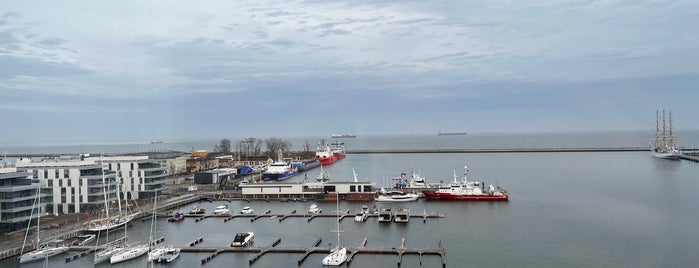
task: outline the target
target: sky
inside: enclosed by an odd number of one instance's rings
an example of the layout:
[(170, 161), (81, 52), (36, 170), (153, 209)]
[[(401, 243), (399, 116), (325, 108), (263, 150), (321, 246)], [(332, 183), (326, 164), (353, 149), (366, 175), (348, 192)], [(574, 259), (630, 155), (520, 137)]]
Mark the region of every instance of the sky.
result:
[(341, 133), (364, 135), (435, 133), (439, 131), (497, 132), (654, 130), (656, 109), (672, 110), (676, 129), (699, 129), (699, 36), (699, 1), (644, 1), (543, 0), (539, 1), (461, 0), (445, 1), (14, 1), (0, 0), (0, 144), (36, 142), (194, 139), (203, 138), (320, 136)]

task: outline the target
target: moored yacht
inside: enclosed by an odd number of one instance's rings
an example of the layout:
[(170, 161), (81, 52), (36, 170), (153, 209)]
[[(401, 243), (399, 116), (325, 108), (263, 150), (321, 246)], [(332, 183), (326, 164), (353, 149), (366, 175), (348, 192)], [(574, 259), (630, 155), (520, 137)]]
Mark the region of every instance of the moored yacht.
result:
[(247, 206), (246, 207), (242, 207), (244, 208), (239, 212), (242, 214), (250, 214), (254, 213), (254, 209), (250, 208), (252, 207)]
[(221, 205), (217, 206), (213, 212), (215, 214), (225, 214), (230, 213), (230, 211), (227, 204), (226, 206), (225, 204), (223, 205)]
[(176, 259), (180, 254), (181, 249), (170, 246), (161, 256), (158, 260), (158, 262), (163, 263), (169, 263)]
[(419, 195), (414, 193), (408, 193), (400, 191), (389, 191), (384, 194), (379, 195), (375, 199), (375, 201), (382, 202), (402, 202), (415, 201), (418, 199)]
[(254, 240), (254, 233), (252, 232), (242, 232), (236, 234), (232, 243), (231, 244), (232, 247), (246, 247), (252, 244)]

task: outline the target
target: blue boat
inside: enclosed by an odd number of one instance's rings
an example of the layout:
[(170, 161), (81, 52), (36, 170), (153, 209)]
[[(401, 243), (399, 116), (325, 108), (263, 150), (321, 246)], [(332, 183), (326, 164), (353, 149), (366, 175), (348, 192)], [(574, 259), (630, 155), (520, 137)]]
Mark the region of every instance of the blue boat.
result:
[(295, 162), (292, 163), (292, 166), (298, 169), (299, 172), (306, 171), (320, 166), (320, 161), (314, 158), (315, 159), (310, 159), (302, 160)]
[(286, 162), (274, 162), (262, 175), (262, 181), (273, 180), (284, 180), (294, 176), (298, 174), (298, 169), (291, 164)]

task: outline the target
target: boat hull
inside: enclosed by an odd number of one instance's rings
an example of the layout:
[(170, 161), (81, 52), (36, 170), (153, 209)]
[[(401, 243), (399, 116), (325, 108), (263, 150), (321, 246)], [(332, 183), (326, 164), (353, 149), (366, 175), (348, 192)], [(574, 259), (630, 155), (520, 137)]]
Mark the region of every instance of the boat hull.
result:
[(110, 264), (113, 264), (133, 259), (141, 256), (145, 254), (149, 251), (149, 247), (146, 245), (140, 245), (138, 246), (132, 247), (119, 252), (115, 254), (110, 257)]
[(337, 248), (332, 250), (332, 252), (323, 259), (322, 262), (323, 265), (334, 266), (338, 266), (345, 262), (347, 258), (347, 253), (346, 248), (342, 247), (344, 248)]
[(263, 173), (262, 178), (263, 181), (272, 180), (276, 180), (280, 181), (281, 180), (285, 180), (297, 175), (298, 175), (298, 171), (296, 170), (286, 172), (282, 173)]
[(41, 249), (35, 251), (29, 252), (20, 256), (20, 264), (23, 263), (31, 262), (40, 260), (66, 252), (70, 248), (66, 247), (57, 247), (53, 248)]
[(653, 156), (657, 158), (673, 160), (679, 160), (681, 155), (677, 153), (669, 152), (652, 152)]
[(470, 201), (509, 201), (509, 195), (499, 195), (479, 194), (481, 195), (475, 194), (459, 194), (445, 193), (434, 191), (423, 191), (423, 194), (426, 200), (447, 200)]

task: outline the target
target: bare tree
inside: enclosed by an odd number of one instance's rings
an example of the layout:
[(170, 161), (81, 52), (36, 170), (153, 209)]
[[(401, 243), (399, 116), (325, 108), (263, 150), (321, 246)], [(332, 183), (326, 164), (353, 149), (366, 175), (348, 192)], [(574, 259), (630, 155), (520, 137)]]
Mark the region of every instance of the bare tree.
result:
[(219, 144), (214, 146), (214, 151), (217, 152), (230, 153), (231, 151), (231, 143), (229, 139), (222, 139)]
[(282, 139), (276, 138), (270, 138), (266, 140), (265, 140), (267, 151), (270, 155), (273, 155), (279, 151), (286, 152), (290, 151), (292, 145), (291, 142)]
[(251, 154), (258, 154), (261, 152), (261, 148), (262, 140), (256, 138), (250, 137), (251, 138), (246, 138), (238, 141), (235, 146), (236, 146), (236, 151), (238, 151), (239, 155), (243, 155), (247, 156)]

